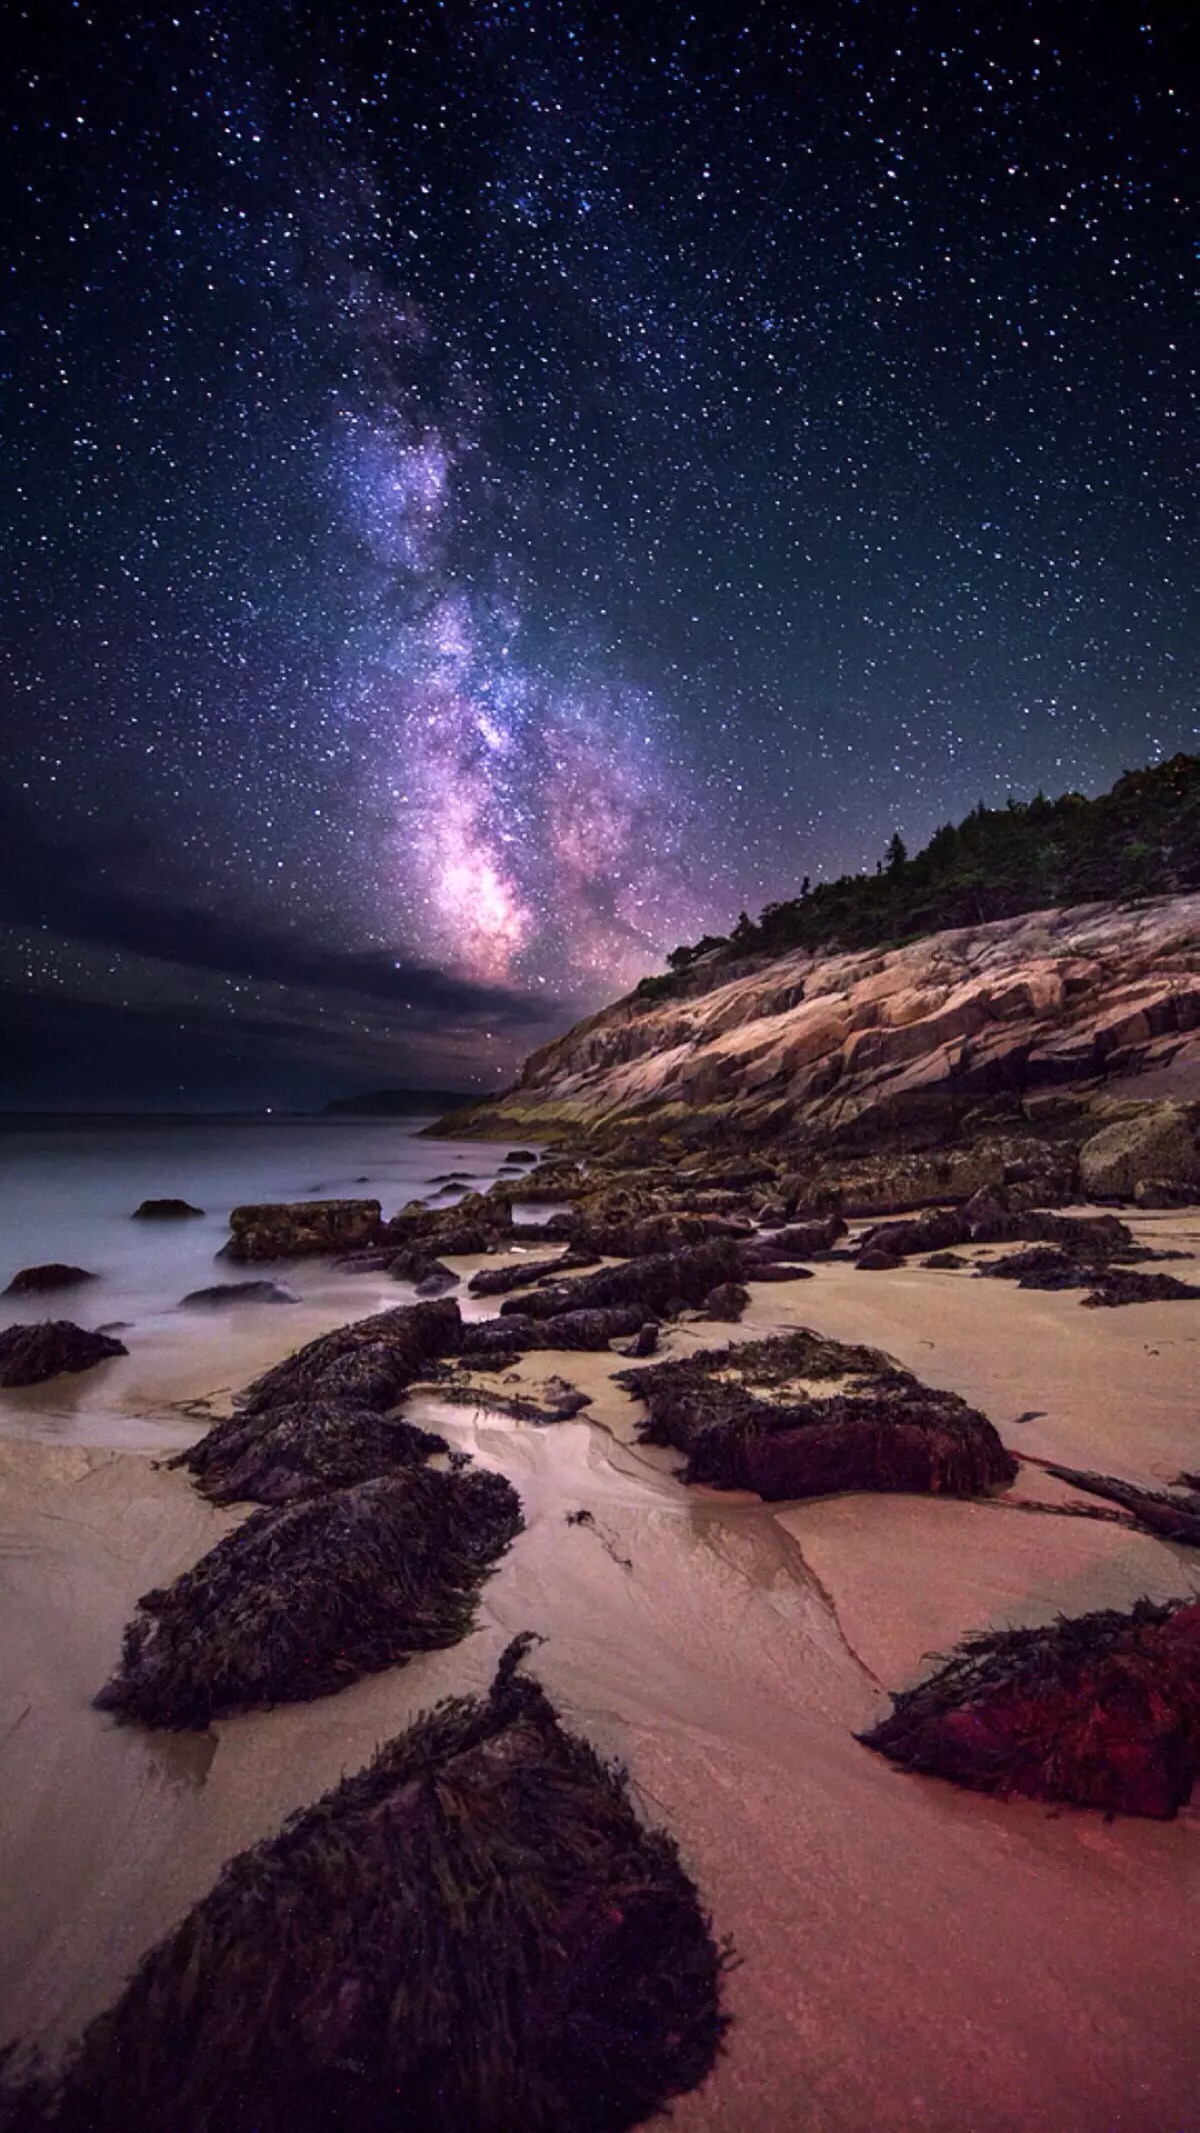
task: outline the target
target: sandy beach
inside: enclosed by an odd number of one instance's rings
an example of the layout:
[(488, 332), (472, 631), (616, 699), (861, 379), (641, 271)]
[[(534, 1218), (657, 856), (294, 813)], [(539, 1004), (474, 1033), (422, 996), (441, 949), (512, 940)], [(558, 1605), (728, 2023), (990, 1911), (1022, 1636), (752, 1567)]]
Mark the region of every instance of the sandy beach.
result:
[[(852, 1737), (963, 1633), (1200, 1589), (1198, 1558), (1119, 1523), (1053, 1514), (1068, 1492), (1028, 1465), (1008, 1498), (982, 1502), (858, 1495), (787, 1505), (680, 1486), (675, 1455), (636, 1445), (634, 1401), (611, 1381), (619, 1356), (530, 1354), (517, 1371), (530, 1384), (557, 1370), (594, 1396), (587, 1418), (543, 1428), (418, 1394), (405, 1409), (514, 1482), (528, 1527), (485, 1588), (476, 1636), (322, 1701), (224, 1721), (197, 1739), (120, 1729), (90, 1708), (138, 1595), (192, 1563), (240, 1514), (214, 1510), (157, 1458), (200, 1432), (198, 1401), (226, 1412), (230, 1391), (317, 1331), (380, 1307), (371, 1280), (333, 1285), (300, 1307), (222, 1325), (209, 1350), (159, 1341), (81, 1378), (5, 1398), (0, 1416), (0, 1523), (6, 1632), (0, 1666), (4, 1786), (0, 1979), (3, 2031), (55, 2054), (114, 1996), (142, 1952), (208, 1888), (225, 1860), (318, 1795), (441, 1695), (484, 1685), (507, 1638), (529, 1628), (545, 1638), (535, 1667), (566, 1721), (627, 1764), (644, 1812), (669, 1826), (739, 1964), (727, 1987), (736, 2025), (713, 2077), (674, 2110), (682, 2133), (863, 2133), (1193, 2133), (1200, 2054), (1186, 1981), (1200, 1946), (1200, 1809), (1165, 1824), (995, 1801), (898, 1772)], [(759, 1286), (740, 1328), (680, 1324), (666, 1335), (665, 1354), (799, 1325), (884, 1348), (922, 1377), (979, 1405), (1014, 1450), (1162, 1483), (1197, 1461), (1200, 1313), (1188, 1303), (1086, 1311), (1075, 1292), (1043, 1294), (914, 1267), (869, 1276), (834, 1262), (806, 1281)], [(1196, 1214), (1137, 1217), (1138, 1240), (1200, 1252)]]

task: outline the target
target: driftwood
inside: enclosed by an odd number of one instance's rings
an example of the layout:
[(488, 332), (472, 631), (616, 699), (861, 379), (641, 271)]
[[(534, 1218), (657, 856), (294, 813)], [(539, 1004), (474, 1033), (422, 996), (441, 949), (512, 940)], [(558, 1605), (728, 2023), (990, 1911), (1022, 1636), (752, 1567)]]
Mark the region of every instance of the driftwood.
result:
[(69, 2133), (430, 2133), (621, 2133), (701, 2081), (714, 2063), (726, 2023), (720, 2002), (724, 1954), (669, 1837), (635, 1818), (622, 1777), (561, 1726), (540, 1685), (517, 1672), (528, 1638), (506, 1652), (488, 1696), (446, 1701), (385, 1747), (371, 1764), (224, 1869), (212, 1892), (144, 1959), (115, 2008), (92, 2023), (56, 2092), (30, 2098), (21, 2126)]
[(1040, 1628), (991, 1633), (971, 1638), (925, 1682), (894, 1697), (892, 1714), (860, 1739), (904, 1767), (987, 1793), (1021, 1796), (1162, 1818), (1173, 1816), (1188, 1799), (1200, 1765), (1200, 1604), (1186, 1601), (1157, 1605), (1143, 1598), (1128, 1615), (1105, 1610)]

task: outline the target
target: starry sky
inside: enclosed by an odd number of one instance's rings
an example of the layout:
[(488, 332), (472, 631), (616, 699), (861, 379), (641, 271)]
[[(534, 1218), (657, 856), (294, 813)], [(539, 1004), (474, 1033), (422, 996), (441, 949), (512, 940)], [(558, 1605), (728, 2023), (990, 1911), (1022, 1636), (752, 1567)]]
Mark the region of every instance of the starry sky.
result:
[(249, 0), (194, 7), (31, 0), (10, 43), (3, 311), (4, 784), (0, 787), (0, 986), (9, 1033), (0, 1104), (206, 1108), (313, 1103), (375, 1085), (494, 1089), (532, 1046), (661, 965), (665, 951), (819, 877), (873, 864), (897, 827), (912, 847), (981, 800), (1106, 786), (1124, 768), (1196, 745), (1194, 438), (1195, 55), (1184, 0), (824, 1), (822, 5), (572, 5), (569, 0)]

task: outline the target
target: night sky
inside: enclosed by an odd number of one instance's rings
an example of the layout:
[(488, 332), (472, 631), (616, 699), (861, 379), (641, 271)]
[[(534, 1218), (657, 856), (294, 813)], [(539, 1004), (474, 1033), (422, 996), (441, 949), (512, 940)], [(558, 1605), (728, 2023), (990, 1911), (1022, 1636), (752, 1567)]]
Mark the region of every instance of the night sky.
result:
[(0, 797), (0, 980), (8, 1029), (0, 1104), (304, 1105), (373, 1085), (495, 1088), (529, 1048), (661, 964), (665, 951), (822, 875), (872, 864), (898, 826), (911, 847), (982, 799), (1105, 787), (1124, 768), (1196, 745), (1195, 517), (1190, 506), (1194, 82), (1184, 6), (826, 1), (820, 7), (527, 4), (62, 6), (38, 0), (11, 17), (3, 330), (6, 775)]

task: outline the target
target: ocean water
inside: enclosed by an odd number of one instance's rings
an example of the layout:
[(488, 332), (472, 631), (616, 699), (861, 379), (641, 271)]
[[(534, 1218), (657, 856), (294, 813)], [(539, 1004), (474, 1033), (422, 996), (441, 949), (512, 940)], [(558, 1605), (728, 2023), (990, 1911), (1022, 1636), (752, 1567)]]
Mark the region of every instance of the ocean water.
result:
[[(133, 1356), (179, 1369), (190, 1349), (247, 1351), (262, 1342), (291, 1347), (320, 1325), (343, 1322), (412, 1298), (410, 1289), (388, 1278), (345, 1274), (325, 1260), (292, 1260), (279, 1267), (237, 1266), (216, 1256), (227, 1239), (229, 1210), (244, 1202), (376, 1197), (388, 1217), (412, 1199), (449, 1207), (468, 1189), (486, 1189), (502, 1171), (505, 1148), (499, 1144), (419, 1139), (425, 1117), (399, 1119), (101, 1120), (17, 1127), (0, 1133), (0, 1291), (22, 1267), (58, 1260), (87, 1269), (97, 1279), (73, 1289), (0, 1299), (0, 1325), (60, 1316), (90, 1328), (117, 1324)], [(31, 1397), (37, 1408), (113, 1395), (125, 1406), (144, 1377), (118, 1361), (45, 1388)], [(247, 1303), (210, 1311), (182, 1308), (182, 1298), (195, 1289), (264, 1275), (277, 1279), (303, 1307)], [(162, 1222), (131, 1219), (142, 1199), (177, 1196), (204, 1210), (202, 1218)], [(3, 1404), (29, 1406), (31, 1395), (6, 1394)], [(446, 1189), (433, 1181), (453, 1173), (464, 1182)]]

